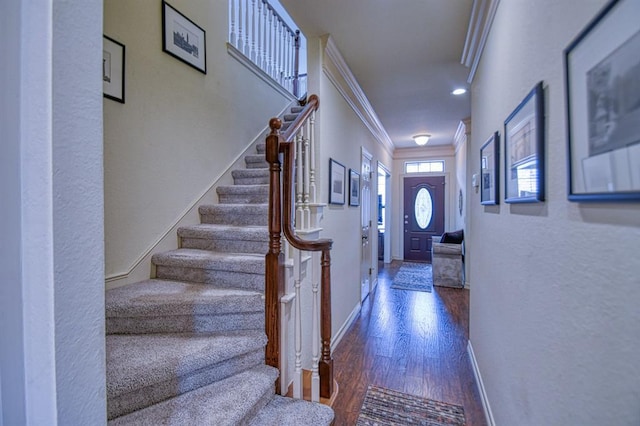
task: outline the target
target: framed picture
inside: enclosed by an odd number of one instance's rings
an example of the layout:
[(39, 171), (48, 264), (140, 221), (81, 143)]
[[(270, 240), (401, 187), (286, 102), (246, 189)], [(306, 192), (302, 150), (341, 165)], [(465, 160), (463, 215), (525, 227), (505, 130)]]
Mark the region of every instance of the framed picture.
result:
[(102, 66), (103, 82), (103, 97), (125, 104), (125, 92), (124, 88), (125, 74), (125, 46), (122, 44), (103, 34), (103, 62)]
[(163, 11), (162, 15), (163, 23), (163, 51), (186, 63), (205, 74), (206, 74), (206, 54), (205, 31), (188, 18), (164, 1), (162, 2)]
[(480, 190), (481, 200), (481, 204), (486, 205), (494, 205), (499, 204), (499, 133), (495, 132), (482, 146), (480, 150), (481, 168)]
[(564, 52), (567, 119), (568, 163), (568, 200), (573, 201), (621, 201), (640, 200), (640, 19), (640, 3), (636, 0), (615, 0), (608, 3), (569, 45)]
[(349, 169), (349, 206), (360, 206), (360, 174), (353, 169)]
[(544, 201), (545, 191), (544, 172), (545, 168), (544, 145), (544, 98), (543, 83), (539, 82), (509, 116), (504, 122), (505, 152), (505, 203), (523, 203)]
[(330, 159), (329, 168), (329, 174), (330, 178), (329, 185), (329, 204), (345, 204), (345, 167), (337, 161)]

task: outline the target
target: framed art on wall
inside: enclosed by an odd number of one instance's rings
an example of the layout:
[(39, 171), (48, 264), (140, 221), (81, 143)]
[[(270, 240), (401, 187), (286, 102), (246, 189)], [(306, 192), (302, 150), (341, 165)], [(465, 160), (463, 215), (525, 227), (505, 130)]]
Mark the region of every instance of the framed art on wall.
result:
[(329, 184), (329, 204), (345, 204), (345, 167), (337, 161), (330, 159), (329, 168), (329, 175), (330, 179)]
[(360, 174), (353, 169), (349, 169), (349, 206), (360, 206)]
[(499, 204), (499, 133), (495, 132), (483, 145), (480, 150), (481, 166), (480, 190), (481, 200), (481, 204), (486, 205), (492, 205)]
[(564, 51), (567, 121), (568, 165), (568, 199), (572, 201), (621, 201), (640, 200), (640, 18), (640, 2), (636, 0), (615, 0), (608, 3)]
[(103, 88), (103, 97), (125, 104), (125, 92), (124, 88), (125, 74), (125, 46), (104, 34), (103, 39), (103, 61), (102, 66)]
[(544, 172), (545, 168), (544, 145), (544, 94), (543, 85), (540, 81), (526, 96), (505, 121), (504, 125), (505, 151), (505, 203), (523, 203), (544, 201), (545, 191)]
[(163, 1), (162, 6), (163, 44), (163, 51), (186, 63), (205, 74), (206, 74), (206, 35), (204, 30), (184, 15), (167, 3)]

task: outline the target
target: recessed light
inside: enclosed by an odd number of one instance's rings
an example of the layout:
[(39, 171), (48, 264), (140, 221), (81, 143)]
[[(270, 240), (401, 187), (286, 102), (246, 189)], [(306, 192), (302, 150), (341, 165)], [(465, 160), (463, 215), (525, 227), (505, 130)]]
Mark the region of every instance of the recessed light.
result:
[(466, 89), (462, 88), (458, 88), (452, 91), (453, 96), (454, 95), (461, 95), (465, 93), (466, 93)]

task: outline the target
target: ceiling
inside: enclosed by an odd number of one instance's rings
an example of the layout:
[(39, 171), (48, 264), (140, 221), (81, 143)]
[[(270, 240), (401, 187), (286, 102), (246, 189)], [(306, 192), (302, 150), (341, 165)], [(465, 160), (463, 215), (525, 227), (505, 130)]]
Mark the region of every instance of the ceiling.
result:
[(451, 92), (458, 87), (468, 88), (469, 69), (462, 65), (461, 61), (473, 0), (279, 0), (307, 38), (330, 35), (356, 78), (396, 148), (417, 147), (411, 137), (419, 132), (433, 135), (426, 147), (451, 145), (460, 120), (470, 116), (470, 93), (455, 97)]

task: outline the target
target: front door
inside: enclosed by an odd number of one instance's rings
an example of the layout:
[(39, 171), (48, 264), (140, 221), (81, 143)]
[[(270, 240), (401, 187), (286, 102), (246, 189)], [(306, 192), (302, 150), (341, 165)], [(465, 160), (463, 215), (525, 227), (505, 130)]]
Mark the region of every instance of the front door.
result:
[(404, 182), (404, 211), (403, 215), (404, 227), (404, 260), (409, 260), (431, 262), (431, 251), (432, 237), (442, 235), (444, 231), (444, 194), (445, 184), (444, 175), (434, 177), (405, 177)]
[(370, 292), (372, 271), (373, 269), (371, 251), (372, 253), (371, 238), (371, 160), (371, 156), (363, 148), (361, 167), (361, 186), (360, 190), (361, 218), (361, 239), (362, 243), (361, 250), (361, 300), (364, 300)]

